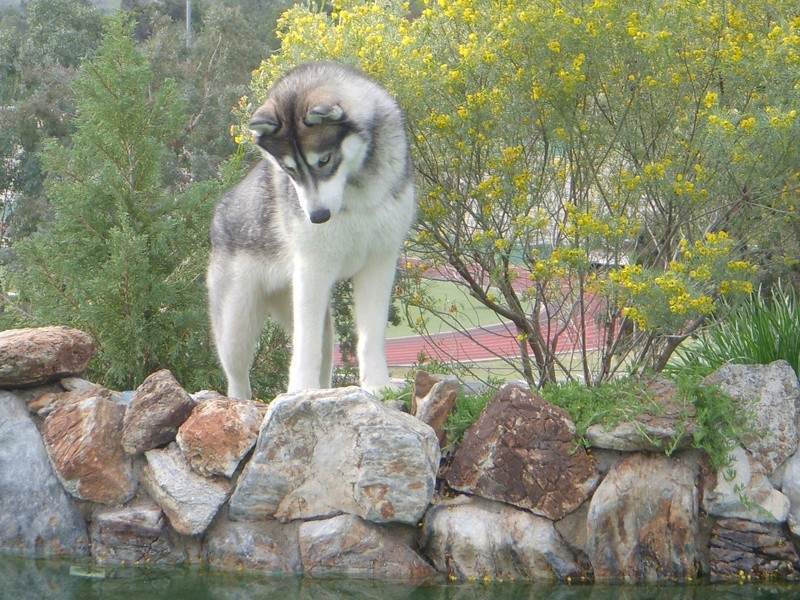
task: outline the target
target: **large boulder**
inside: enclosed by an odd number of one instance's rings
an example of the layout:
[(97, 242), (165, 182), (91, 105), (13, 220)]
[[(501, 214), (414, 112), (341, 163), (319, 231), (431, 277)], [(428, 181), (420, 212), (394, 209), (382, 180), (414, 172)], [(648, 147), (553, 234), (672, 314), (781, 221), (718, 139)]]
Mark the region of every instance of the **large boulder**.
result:
[(67, 376), (81, 374), (94, 354), (94, 342), (91, 336), (75, 329), (64, 327), (44, 327), (40, 328), (14, 329), (0, 332), (0, 388), (15, 388), (32, 386), (54, 381)]
[(700, 563), (699, 538), (699, 494), (695, 483), (700, 469), (694, 460), (667, 457), (662, 455), (632, 454), (610, 471), (592, 497), (587, 523), (587, 551), (597, 580), (653, 581), (682, 580), (697, 577)]
[(143, 487), (164, 512), (173, 528), (180, 533), (187, 535), (198, 535), (204, 533), (219, 510), (228, 499), (232, 486), (226, 478), (220, 477), (208, 478), (195, 473), (181, 453), (177, 445), (173, 443), (166, 448), (150, 450), (145, 453), (147, 462), (142, 471), (141, 482)]
[(707, 377), (705, 381), (717, 384), (735, 400), (739, 410), (753, 415), (755, 433), (743, 441), (744, 446), (765, 468), (769, 476), (798, 449), (798, 429), (797, 414), (800, 407), (800, 384), (794, 371), (786, 361), (780, 360), (767, 365), (746, 365), (726, 364)]
[(58, 478), (70, 494), (80, 499), (110, 505), (121, 504), (133, 497), (138, 486), (131, 459), (125, 455), (120, 442), (120, 436), (125, 408), (110, 399), (110, 394), (99, 393), (77, 401), (64, 403), (45, 418), (42, 434)]
[(130, 406), (125, 415), (122, 436), (122, 443), (126, 452), (131, 455), (138, 455), (148, 450), (166, 445), (174, 440), (179, 428), (190, 415), (195, 405), (191, 397), (180, 385), (168, 370), (162, 370), (152, 374), (137, 388)]
[(438, 441), (432, 429), (411, 416), (388, 408), (360, 388), (352, 387), (285, 394), (273, 401), (264, 420), (254, 454), (245, 468), (230, 502), (230, 518), (243, 521), (276, 518), (283, 521), (326, 517), (348, 512), (374, 522), (399, 522), (417, 524), (432, 498), (440, 457)]
[(556, 531), (552, 521), (511, 506), (478, 498), (460, 497), (439, 502), (432, 506), (426, 515), (420, 543), (423, 552), (433, 563), (437, 570), (447, 573), (450, 578), (467, 579), (519, 579), (542, 581), (573, 577), (577, 579), (586, 574), (572, 553)]
[(198, 404), (190, 416), (179, 429), (175, 440), (192, 467), (197, 473), (207, 476), (221, 475), (231, 478), (241, 461), (256, 443), (261, 423), (267, 406), (259, 402), (235, 400), (219, 396), (207, 399)]
[(23, 400), (8, 392), (0, 392), (0, 553), (28, 556), (55, 556), (59, 555), (82, 556), (88, 554), (89, 546), (85, 523), (74, 507), (55, 474), (40, 436)]
[(345, 514), (322, 521), (308, 521), (301, 524), (299, 530), (299, 545), (304, 574), (314, 578), (337, 577), (414, 581), (430, 580), (436, 577), (436, 572), (410, 545), (402, 526), (380, 525), (365, 521), (352, 514)]
[(454, 489), (527, 509), (536, 514), (557, 520), (579, 507), (589, 496), (597, 484), (599, 477), (593, 462), (582, 447), (575, 442), (576, 427), (566, 412), (518, 385), (507, 385), (491, 400), (478, 420), (466, 433), (446, 474), (447, 483)]

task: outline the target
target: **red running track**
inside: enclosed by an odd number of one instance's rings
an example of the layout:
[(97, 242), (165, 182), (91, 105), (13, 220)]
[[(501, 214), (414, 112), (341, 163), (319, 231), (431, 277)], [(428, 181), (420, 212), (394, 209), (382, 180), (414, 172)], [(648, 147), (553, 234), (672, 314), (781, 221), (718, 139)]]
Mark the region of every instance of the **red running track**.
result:
[[(420, 363), (420, 358), (445, 361), (471, 362), (504, 358), (515, 358), (521, 356), (520, 343), (517, 338), (518, 333), (511, 322), (460, 332), (454, 331), (420, 336), (413, 336), (386, 339), (387, 364), (391, 367), (405, 367)], [(557, 336), (556, 353), (572, 353), (582, 348), (579, 319), (572, 318), (566, 324), (553, 321), (549, 325), (544, 317), (542, 323), (542, 332), (549, 341)], [(587, 303), (585, 346), (588, 351), (602, 348), (604, 331), (598, 325), (594, 316), (600, 309), (600, 301), (591, 297)], [(452, 281), (459, 276), (450, 268), (441, 266), (427, 270), (424, 277)], [(528, 272), (520, 269), (519, 285), (525, 287), (528, 280)], [(336, 363), (340, 362), (337, 348)]]
[[(473, 329), (468, 332), (449, 332), (420, 336), (414, 336), (388, 339), (386, 344), (387, 360), (390, 367), (410, 366), (418, 362), (421, 355), (429, 359), (445, 361), (470, 362), (503, 358), (512, 358), (522, 356), (516, 330), (511, 322), (478, 329)], [(579, 331), (575, 323), (570, 322), (559, 337), (556, 346), (556, 353), (569, 353), (577, 350), (581, 347)], [(588, 319), (586, 334), (586, 349), (596, 349), (602, 346), (603, 333), (593, 319)]]

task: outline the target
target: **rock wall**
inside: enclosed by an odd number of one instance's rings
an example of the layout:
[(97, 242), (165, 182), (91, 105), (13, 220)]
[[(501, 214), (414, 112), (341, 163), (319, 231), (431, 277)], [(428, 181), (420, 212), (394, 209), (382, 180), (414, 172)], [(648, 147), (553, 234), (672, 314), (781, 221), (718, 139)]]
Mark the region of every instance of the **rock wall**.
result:
[[(356, 387), (282, 395), (269, 405), (231, 400), (209, 391), (190, 396), (167, 370), (152, 374), (132, 395), (108, 390), (79, 378), (93, 352), (92, 341), (84, 333), (62, 327), (0, 332), (0, 553), (35, 557), (62, 556), (87, 557), (100, 564), (141, 563), (181, 564), (202, 562), (212, 566), (315, 577), (347, 576), (398, 580), (483, 579), (672, 581), (770, 576), (794, 579), (800, 574), (796, 535), (800, 526), (800, 455), (797, 451), (800, 384), (788, 364), (722, 367), (712, 378), (755, 413), (760, 434), (732, 451), (731, 467), (715, 473), (702, 453), (687, 447), (692, 427), (678, 427), (677, 391), (669, 381), (655, 380), (651, 389), (656, 398), (649, 412), (607, 431), (595, 426), (587, 435), (592, 447), (587, 451), (575, 441), (575, 427), (567, 413), (515, 384), (503, 387), (454, 451), (440, 452), (447, 436), (442, 427), (459, 385), (454, 380), (420, 374), (415, 386), (414, 417), (380, 402)], [(679, 449), (669, 458), (661, 451), (665, 444)]]

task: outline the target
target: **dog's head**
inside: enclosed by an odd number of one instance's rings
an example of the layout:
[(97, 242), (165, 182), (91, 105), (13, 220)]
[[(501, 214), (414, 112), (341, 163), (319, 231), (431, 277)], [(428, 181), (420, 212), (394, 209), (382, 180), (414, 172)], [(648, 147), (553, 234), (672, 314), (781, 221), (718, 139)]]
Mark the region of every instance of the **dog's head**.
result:
[(312, 223), (325, 223), (341, 210), (348, 176), (361, 168), (367, 153), (368, 144), (363, 133), (349, 117), (337, 95), (324, 88), (298, 93), (279, 93), (272, 96), (255, 112), (249, 124), (258, 145), (267, 158), (272, 159), (290, 178), (296, 191), (301, 208)]

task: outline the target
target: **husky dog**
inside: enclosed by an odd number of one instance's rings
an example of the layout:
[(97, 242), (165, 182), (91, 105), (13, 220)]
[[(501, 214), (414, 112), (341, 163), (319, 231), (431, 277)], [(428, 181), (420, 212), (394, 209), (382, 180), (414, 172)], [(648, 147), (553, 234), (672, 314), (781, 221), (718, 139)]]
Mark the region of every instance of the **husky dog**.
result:
[(289, 374), (289, 391), (326, 387), (331, 385), (333, 330), (329, 306), (332, 287), (336, 281), (353, 278), (361, 387), (376, 394), (390, 383), (385, 357), (385, 335), (397, 258), (414, 216), (413, 173), (401, 110), (385, 89), (359, 71), (334, 63), (311, 63), (293, 69), (275, 84), (263, 105), (256, 110), (249, 125), (265, 158), (217, 204), (211, 230), (212, 249), (207, 277), (212, 325), (218, 354), (228, 380), (228, 397), (251, 398), (249, 371), (258, 337), (268, 315), (292, 333), (293, 354)]

